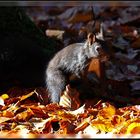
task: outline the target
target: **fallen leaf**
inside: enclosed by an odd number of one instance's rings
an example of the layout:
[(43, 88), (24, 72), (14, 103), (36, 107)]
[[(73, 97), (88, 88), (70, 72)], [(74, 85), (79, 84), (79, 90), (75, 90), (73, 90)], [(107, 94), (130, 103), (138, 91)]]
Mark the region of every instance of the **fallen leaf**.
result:
[(78, 126), (77, 124), (77, 126), (74, 131), (76, 132), (74, 133), (78, 133), (79, 131), (83, 131), (86, 127), (90, 125), (91, 119), (92, 121), (93, 116), (91, 116), (83, 120), (82, 121)]
[(20, 101), (22, 101), (28, 98), (34, 94), (36, 92), (32, 91), (34, 92), (31, 92), (26, 95), (21, 96)]
[(13, 112), (9, 110), (4, 110), (2, 113), (3, 118), (4, 117), (8, 117), (10, 118), (14, 117), (14, 112)]
[(50, 37), (53, 37), (54, 36), (58, 38), (59, 39), (63, 39), (63, 35), (65, 32), (66, 31), (56, 30), (51, 30), (47, 29), (46, 31), (46, 35)]
[(5, 106), (4, 101), (4, 100), (1, 96), (0, 99), (0, 104), (1, 106)]
[(68, 86), (67, 84), (66, 89), (67, 90), (65, 90), (60, 98), (60, 99), (59, 105), (66, 107), (72, 110), (76, 110), (75, 109), (79, 108), (80, 104), (79, 95), (78, 91), (76, 89), (72, 89), (69, 84)]
[(130, 83), (130, 85), (132, 88), (132, 90), (140, 90), (140, 81), (134, 81)]
[(99, 110), (98, 117), (103, 117), (105, 119), (112, 119), (112, 116), (115, 115), (116, 111), (115, 107), (109, 104), (105, 104), (105, 105), (102, 110)]
[(127, 129), (126, 134), (139, 134), (140, 132), (140, 122), (134, 122), (130, 124)]
[(0, 97), (5, 100), (6, 99), (8, 99), (10, 97), (6, 94), (2, 94)]
[(69, 113), (74, 115), (83, 114), (85, 111), (85, 103), (84, 105), (77, 109), (78, 110), (70, 111), (66, 111)]
[(19, 113), (15, 116), (15, 120), (20, 121), (26, 121), (30, 119), (34, 114), (32, 110), (29, 108), (28, 109), (20, 113)]
[(38, 132), (43, 132), (43, 131), (45, 128), (47, 123), (49, 123), (49, 126), (51, 122), (54, 118), (55, 120), (55, 117), (51, 117), (44, 120), (42, 119), (33, 119), (29, 121), (33, 124), (33, 130), (36, 130)]
[(1, 123), (11, 120), (11, 118), (5, 117), (0, 117), (0, 123)]

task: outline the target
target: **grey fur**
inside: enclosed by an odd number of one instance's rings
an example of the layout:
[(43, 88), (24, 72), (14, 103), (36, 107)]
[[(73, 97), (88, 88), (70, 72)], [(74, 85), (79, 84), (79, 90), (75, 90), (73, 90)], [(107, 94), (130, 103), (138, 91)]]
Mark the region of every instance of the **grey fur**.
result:
[(80, 77), (80, 73), (88, 64), (88, 60), (92, 58), (93, 57), (98, 57), (99, 53), (98, 54), (97, 48), (101, 48), (101, 47), (100, 43), (96, 42), (95, 42), (91, 45), (89, 45), (88, 39), (85, 43), (78, 43), (72, 44), (59, 51), (52, 59), (49, 63), (46, 72), (46, 77), (47, 75), (46, 81), (47, 87), (49, 91), (50, 95), (51, 102), (56, 103), (54, 102), (59, 103), (61, 93), (65, 88), (67, 81), (67, 74), (69, 73), (74, 74), (79, 77)]

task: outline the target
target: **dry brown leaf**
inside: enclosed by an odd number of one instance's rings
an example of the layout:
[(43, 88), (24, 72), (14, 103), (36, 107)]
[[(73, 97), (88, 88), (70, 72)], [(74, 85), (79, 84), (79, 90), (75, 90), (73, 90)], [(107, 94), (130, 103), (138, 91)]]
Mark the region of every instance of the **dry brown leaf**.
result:
[(74, 133), (74, 130), (76, 126), (72, 123), (71, 123), (68, 121), (62, 121), (64, 120), (60, 121), (60, 129), (58, 133), (61, 134), (61, 133), (64, 134), (70, 134)]
[(66, 31), (58, 30), (53, 30), (47, 29), (45, 33), (46, 33), (47, 36), (52, 37), (54, 36), (58, 38), (59, 39), (63, 39), (63, 35), (65, 32)]
[(36, 92), (32, 91), (34, 92), (31, 92), (27, 94), (20, 97), (20, 101), (22, 101), (28, 98), (34, 94)]
[(119, 115), (115, 115), (113, 116), (111, 121), (114, 126), (119, 125), (126, 120), (125, 118)]
[(60, 120), (62, 120), (60, 119), (67, 121), (71, 121), (69, 122), (76, 120), (76, 116), (66, 111), (56, 111), (55, 114), (49, 114), (51, 113), (47, 114), (51, 116), (56, 115), (56, 118)]
[(20, 113), (19, 113), (15, 116), (15, 120), (22, 121), (26, 121), (30, 119), (34, 114), (32, 110), (29, 108), (28, 109)]
[(67, 84), (66, 89), (65, 91), (64, 91), (62, 96), (61, 96), (59, 104), (62, 106), (66, 107), (72, 110), (74, 110), (80, 107), (79, 93), (78, 93), (76, 89), (72, 89), (69, 84), (68, 86)]
[(135, 49), (139, 49), (140, 47), (140, 37), (138, 37), (136, 41), (134, 41), (131, 45), (131, 47)]
[(43, 105), (38, 105), (32, 104), (34, 105), (21, 105), (21, 107), (25, 109), (30, 108), (33, 112), (36, 117), (41, 118), (48, 118), (48, 112), (45, 106)]
[(78, 124), (78, 125), (75, 129), (75, 133), (79, 133), (77, 132), (82, 131), (88, 126), (89, 126), (90, 123), (93, 118), (93, 116), (91, 116), (83, 120), (82, 121), (82, 122)]

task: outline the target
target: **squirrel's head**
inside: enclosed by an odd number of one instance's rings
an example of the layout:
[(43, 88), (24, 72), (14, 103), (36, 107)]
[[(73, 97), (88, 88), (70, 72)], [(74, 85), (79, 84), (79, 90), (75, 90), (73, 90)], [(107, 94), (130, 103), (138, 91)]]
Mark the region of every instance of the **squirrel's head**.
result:
[(105, 42), (103, 34), (103, 28), (101, 25), (100, 30), (100, 32), (96, 34), (92, 32), (89, 32), (87, 36), (87, 40), (86, 44), (87, 42), (86, 46), (88, 47), (89, 53), (88, 51), (88, 56), (89, 58), (96, 57), (100, 58), (101, 61), (107, 61), (109, 59), (109, 55), (107, 49), (107, 45), (106, 47)]

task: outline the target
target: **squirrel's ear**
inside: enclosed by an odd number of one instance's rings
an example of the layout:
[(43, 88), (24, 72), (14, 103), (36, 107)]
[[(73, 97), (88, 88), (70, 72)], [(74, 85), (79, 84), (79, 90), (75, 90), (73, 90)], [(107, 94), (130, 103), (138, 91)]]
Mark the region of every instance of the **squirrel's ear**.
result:
[(96, 37), (93, 33), (89, 33), (87, 36), (87, 38), (89, 45), (91, 45), (96, 41)]
[(96, 34), (96, 38), (100, 40), (104, 40), (104, 34), (103, 23), (101, 23), (100, 26), (100, 32)]

